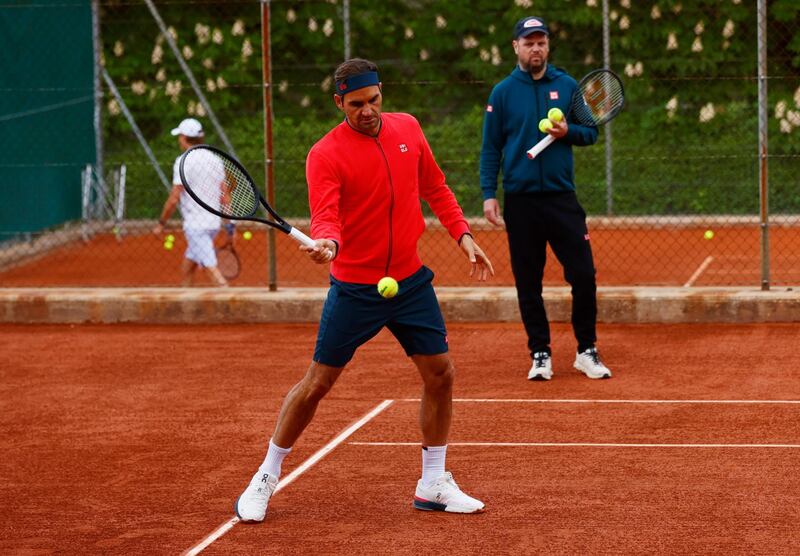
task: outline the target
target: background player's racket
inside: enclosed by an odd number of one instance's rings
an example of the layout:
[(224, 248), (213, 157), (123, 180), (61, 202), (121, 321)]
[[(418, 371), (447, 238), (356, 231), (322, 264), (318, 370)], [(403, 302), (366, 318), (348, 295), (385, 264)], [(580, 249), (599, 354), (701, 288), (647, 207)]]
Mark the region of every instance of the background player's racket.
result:
[[(595, 69), (582, 78), (572, 98), (567, 115), (568, 119), (581, 125), (590, 126), (600, 126), (613, 119), (622, 109), (624, 105), (624, 90), (622, 82), (618, 75), (611, 70), (603, 69)], [(533, 159), (556, 139), (550, 134), (548, 134), (526, 153), (529, 159)]]
[[(308, 236), (282, 219), (261, 195), (254, 181), (242, 165), (230, 155), (214, 147), (206, 145), (197, 145), (187, 150), (180, 159), (179, 171), (182, 184), (191, 197), (204, 209), (223, 218), (254, 221), (276, 228), (307, 247), (315, 247), (316, 243)], [(259, 204), (267, 211), (268, 219), (257, 216)], [(326, 250), (331, 257), (330, 250)]]
[(221, 274), (228, 280), (232, 280), (238, 277), (241, 269), (241, 265), (239, 257), (232, 245), (227, 245), (216, 249), (217, 266)]

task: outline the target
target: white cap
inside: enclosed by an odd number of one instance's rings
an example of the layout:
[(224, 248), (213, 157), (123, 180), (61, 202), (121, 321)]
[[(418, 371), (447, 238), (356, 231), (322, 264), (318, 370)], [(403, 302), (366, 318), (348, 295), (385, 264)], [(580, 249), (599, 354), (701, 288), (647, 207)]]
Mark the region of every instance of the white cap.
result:
[(183, 135), (187, 137), (200, 137), (204, 136), (202, 125), (199, 121), (193, 118), (187, 118), (180, 122), (179, 126), (171, 131), (171, 135), (175, 136), (179, 135)]

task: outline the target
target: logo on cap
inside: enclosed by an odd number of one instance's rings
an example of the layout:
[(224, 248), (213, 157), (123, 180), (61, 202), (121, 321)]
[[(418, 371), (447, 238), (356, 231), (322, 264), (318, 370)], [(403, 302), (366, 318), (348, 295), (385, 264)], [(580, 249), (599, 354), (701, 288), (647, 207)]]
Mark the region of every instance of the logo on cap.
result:
[(524, 22), (523, 28), (539, 27), (543, 26), (543, 23), (539, 20), (535, 18), (532, 18)]
[(341, 82), (343, 83), (340, 83), (339, 88), (341, 90), (346, 90), (347, 88), (347, 84), (345, 82)]

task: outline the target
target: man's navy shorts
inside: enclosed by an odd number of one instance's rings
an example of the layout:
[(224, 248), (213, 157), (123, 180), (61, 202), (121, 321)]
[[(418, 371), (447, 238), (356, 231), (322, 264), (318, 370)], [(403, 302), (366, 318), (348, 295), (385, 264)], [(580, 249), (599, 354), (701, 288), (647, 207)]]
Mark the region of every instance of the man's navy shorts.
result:
[(351, 360), (357, 348), (375, 336), (385, 325), (400, 343), (408, 356), (441, 354), (448, 351), (447, 334), (442, 314), (431, 282), (435, 274), (423, 265), (417, 272), (399, 282), (398, 294), (394, 298), (385, 299), (378, 293), (376, 285), (342, 282), (330, 276), (331, 285), (323, 308), (313, 360), (334, 367), (343, 367)]

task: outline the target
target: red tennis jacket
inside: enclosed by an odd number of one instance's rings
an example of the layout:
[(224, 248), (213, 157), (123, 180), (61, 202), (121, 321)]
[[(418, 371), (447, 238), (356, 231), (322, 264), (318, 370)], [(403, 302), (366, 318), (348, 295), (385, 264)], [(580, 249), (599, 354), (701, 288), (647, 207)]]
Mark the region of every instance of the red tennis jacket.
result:
[(425, 200), (453, 238), (457, 240), (470, 231), (461, 209), (436, 162), (418, 121), (413, 116), (402, 113), (383, 113), (381, 130), (376, 138), (357, 132), (344, 121), (328, 133), (313, 146), (307, 157), (306, 168), (311, 214), (311, 237), (335, 240), (339, 245), (338, 254), (331, 264), (330, 273), (340, 281), (365, 284), (373, 284), (386, 275), (401, 281), (418, 270), (422, 263), (417, 251), (417, 243), (425, 227), (420, 199)]

